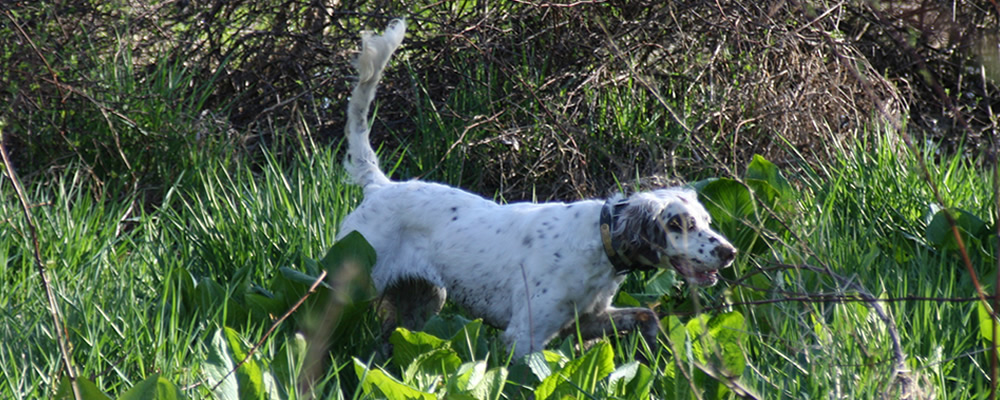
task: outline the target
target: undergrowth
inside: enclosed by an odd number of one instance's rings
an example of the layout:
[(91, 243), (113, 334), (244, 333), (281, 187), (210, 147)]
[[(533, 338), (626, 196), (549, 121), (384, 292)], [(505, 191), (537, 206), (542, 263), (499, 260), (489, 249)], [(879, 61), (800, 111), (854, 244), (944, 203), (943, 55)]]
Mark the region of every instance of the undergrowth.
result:
[[(989, 309), (976, 297), (996, 293), (996, 195), (989, 157), (951, 153), (952, 143), (905, 148), (898, 132), (875, 122), (907, 115), (899, 103), (872, 119), (872, 105), (898, 101), (882, 80), (840, 120), (845, 91), (827, 89), (861, 82), (828, 51), (859, 56), (835, 38), (869, 36), (865, 22), (891, 26), (875, 4), (838, 5), (818, 16), (791, 6), (769, 14), (740, 2), (645, 6), (638, 3), (529, 8), (519, 3), (458, 2), (444, 7), (391, 3), (369, 15), (350, 1), (330, 10), (308, 3), (279, 4), (239, 2), (176, 2), (176, 8), (83, 3), (61, 9), (24, 2), (2, 5), (0, 35), (17, 39), (0, 43), (6, 109), (0, 117), (3, 142), (24, 174), (42, 260), (69, 333), (58, 338), (33, 254), (34, 242), (6, 169), (0, 188), (0, 399), (72, 398), (57, 341), (68, 341), (82, 398), (730, 398), (989, 398), (993, 325)], [(449, 306), (421, 331), (382, 334), (367, 270), (376, 256), (360, 236), (335, 242), (339, 220), (360, 201), (360, 191), (346, 182), (339, 161), (340, 106), (347, 92), (347, 55), (362, 24), (382, 25), (383, 14), (410, 15), (415, 28), (381, 90), (374, 125), (384, 165), (398, 179), (419, 177), (441, 181), (505, 201), (595, 196), (684, 180), (698, 189), (718, 228), (740, 248), (738, 259), (716, 288), (690, 288), (665, 271), (628, 277), (615, 304), (652, 307), (662, 318), (658, 345), (648, 349), (633, 334), (583, 345), (570, 336), (522, 360), (510, 360), (497, 331)], [(982, 68), (982, 86), (955, 86), (971, 125), (964, 128), (971, 143), (985, 143), (995, 91)], [(977, 27), (995, 18), (974, 7), (955, 14)], [(822, 69), (826, 86), (795, 86)], [(699, 28), (729, 27), (725, 37), (698, 36)], [(889, 65), (858, 64), (863, 74), (895, 70)], [(949, 219), (970, 257), (965, 265)], [(387, 339), (395, 345), (391, 357), (377, 352)], [(790, 23), (768, 30), (781, 17)]]
[[(510, 361), (496, 331), (449, 308), (422, 333), (397, 331), (392, 340), (397, 350), (389, 361), (375, 355), (381, 339), (365, 270), (345, 270), (343, 259), (363, 250), (362, 240), (339, 247), (333, 241), (338, 221), (357, 201), (360, 193), (346, 184), (334, 150), (305, 147), (290, 167), (267, 163), (262, 170), (211, 164), (165, 194), (165, 206), (151, 211), (135, 201), (95, 201), (85, 178), (71, 172), (31, 191), (43, 256), (60, 300), (79, 375), (107, 394), (122, 396), (148, 378), (191, 399), (237, 392), (241, 398), (394, 397), (394, 391), (422, 396), (465, 394), (474, 398), (520, 398), (530, 392), (624, 398), (751, 395), (765, 398), (900, 397), (916, 393), (941, 398), (986, 398), (989, 384), (987, 343), (981, 332), (974, 291), (955, 251), (934, 239), (935, 205), (911, 155), (885, 147), (860, 145), (844, 151), (825, 172), (786, 177), (772, 164), (758, 158), (738, 180), (714, 179), (696, 184), (722, 230), (742, 251), (726, 282), (705, 290), (674, 283), (671, 274), (630, 277), (617, 303), (651, 305), (664, 317), (659, 349), (651, 354), (632, 337), (615, 338), (581, 350), (571, 337), (554, 343), (548, 352)], [(0, 247), (4, 249), (0, 353), (3, 398), (51, 397), (64, 375), (30, 253), (28, 232), (8, 184), (0, 208), (6, 221)], [(992, 226), (991, 179), (964, 160), (930, 163), (938, 186), (948, 189), (945, 201)], [(232, 378), (223, 379), (274, 322), (298, 300), (323, 270), (337, 278), (322, 286), (271, 334)], [(992, 249), (984, 245), (973, 253), (982, 282), (995, 272)], [(897, 335), (904, 364), (896, 366), (892, 334)], [(880, 299), (887, 320), (874, 310), (870, 299)], [(749, 205), (728, 198), (756, 198)], [(996, 240), (986, 231), (979, 243)], [(640, 353), (650, 364), (634, 363)]]

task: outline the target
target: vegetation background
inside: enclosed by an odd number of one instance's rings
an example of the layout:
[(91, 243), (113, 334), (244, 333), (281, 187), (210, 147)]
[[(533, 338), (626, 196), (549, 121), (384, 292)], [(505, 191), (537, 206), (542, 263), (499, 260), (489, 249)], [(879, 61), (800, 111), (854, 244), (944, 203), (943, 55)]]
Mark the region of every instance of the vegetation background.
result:
[[(997, 146), (1000, 69), (1000, 9), (995, 1), (657, 1), (493, 2), (167, 0), (147, 1), (0, 1), (0, 130), (9, 158), (0, 192), (0, 398), (140, 398), (155, 391), (160, 398), (521, 397), (722, 398), (994, 398), (997, 371), (993, 303), (997, 279)], [(681, 182), (696, 182), (720, 229), (740, 245), (741, 256), (723, 284), (700, 291), (673, 284), (670, 274), (632, 276), (617, 302), (652, 306), (663, 318), (660, 349), (644, 349), (627, 336), (587, 348), (568, 339), (530, 360), (507, 360), (496, 333), (450, 308), (423, 333), (397, 332), (391, 359), (376, 355), (381, 338), (364, 269), (372, 256), (360, 239), (334, 245), (337, 222), (360, 199), (339, 168), (345, 98), (351, 83), (350, 57), (362, 29), (380, 29), (393, 17), (407, 17), (409, 32), (380, 89), (373, 136), (394, 176), (446, 182), (501, 201), (570, 200)], [(16, 194), (13, 176), (18, 175), (27, 191)]]

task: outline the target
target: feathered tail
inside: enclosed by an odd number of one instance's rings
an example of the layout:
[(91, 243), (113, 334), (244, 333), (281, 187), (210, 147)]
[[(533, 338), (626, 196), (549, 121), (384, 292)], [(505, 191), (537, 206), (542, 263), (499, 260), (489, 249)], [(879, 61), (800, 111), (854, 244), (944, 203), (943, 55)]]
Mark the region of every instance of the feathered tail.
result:
[(344, 164), (353, 181), (366, 189), (374, 185), (382, 185), (391, 182), (380, 168), (378, 159), (369, 141), (368, 112), (384, 69), (391, 55), (401, 43), (405, 32), (405, 20), (397, 19), (389, 23), (383, 35), (374, 35), (370, 32), (362, 32), (362, 50), (353, 64), (358, 73), (358, 82), (352, 92), (348, 107), (345, 131), (348, 141), (348, 152)]

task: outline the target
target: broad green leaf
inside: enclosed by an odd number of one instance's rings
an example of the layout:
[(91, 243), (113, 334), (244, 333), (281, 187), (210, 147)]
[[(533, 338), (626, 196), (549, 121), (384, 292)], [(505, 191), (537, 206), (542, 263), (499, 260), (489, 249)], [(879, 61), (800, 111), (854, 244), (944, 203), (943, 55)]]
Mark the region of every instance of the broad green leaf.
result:
[(295, 379), (297, 372), (302, 370), (304, 364), (307, 357), (308, 344), (304, 337), (301, 333), (297, 333), (292, 337), (285, 341), (274, 359), (272, 366), (275, 375), (285, 387), (290, 387), (296, 383)]
[(746, 180), (758, 180), (763, 182), (775, 190), (782, 196), (787, 197), (795, 193), (793, 188), (781, 173), (779, 168), (768, 160), (761, 156), (755, 154), (745, 173)]
[(444, 347), (428, 351), (418, 355), (406, 368), (404, 381), (408, 383), (419, 383), (422, 388), (432, 380), (438, 377), (454, 373), (462, 363), (456, 352), (450, 348)]
[(432, 393), (428, 393), (409, 386), (399, 381), (378, 368), (370, 368), (355, 357), (354, 360), (355, 371), (364, 392), (369, 395), (389, 399), (405, 399), (434, 400), (437, 398)]
[(668, 349), (675, 353), (682, 352), (685, 346), (686, 336), (685, 326), (677, 316), (669, 315), (660, 320), (660, 327), (667, 333), (668, 343)]
[(209, 310), (222, 304), (226, 301), (228, 295), (224, 287), (208, 277), (204, 277), (199, 280), (196, 289), (196, 303), (200, 311), (201, 310)]
[(553, 395), (558, 396), (569, 395), (574, 396), (579, 394), (579, 389), (592, 394), (598, 382), (610, 374), (615, 368), (613, 360), (614, 355), (610, 345), (605, 341), (601, 341), (581, 357), (567, 363), (561, 370), (554, 372), (540, 383), (536, 389), (536, 396), (538, 400), (543, 400)]
[(216, 398), (224, 400), (240, 400), (239, 385), (237, 379), (236, 373), (228, 374), (235, 366), (226, 338), (224, 337), (223, 330), (219, 329), (213, 335), (209, 351), (208, 358), (203, 368), (207, 387), (218, 385), (214, 393)]
[(653, 381), (653, 372), (645, 365), (639, 364), (636, 372), (633, 378), (628, 381), (625, 388), (624, 394), (627, 394), (629, 399), (649, 400)]
[(707, 327), (709, 318), (706, 314), (701, 314), (688, 321), (685, 327), (688, 339), (691, 341), (692, 354), (696, 357), (696, 360), (703, 363), (706, 362), (705, 353), (705, 347), (712, 347), (711, 338), (707, 333)]
[(737, 377), (742, 375), (746, 365), (743, 349), (747, 336), (744, 318), (741, 313), (735, 311), (714, 316), (709, 322), (709, 333), (717, 347), (713, 354), (713, 359), (720, 361), (723, 368), (728, 376)]
[(626, 307), (638, 307), (643, 306), (638, 299), (624, 291), (620, 291), (616, 297), (615, 301), (615, 305)]
[(224, 334), (233, 357), (233, 361), (238, 363), (242, 360), (247, 359), (244, 363), (238, 367), (236, 372), (239, 388), (240, 398), (251, 398), (255, 399), (262, 398), (267, 391), (264, 382), (264, 373), (263, 368), (259, 362), (253, 357), (246, 358), (250, 347), (245, 344), (236, 331), (228, 327), (224, 327)]
[(176, 386), (158, 374), (153, 374), (124, 393), (118, 400), (178, 400), (183, 398), (182, 392)]
[[(111, 398), (102, 391), (92, 382), (86, 378), (82, 377), (77, 377), (77, 386), (81, 394), (82, 400), (111, 400)], [(60, 381), (59, 388), (54, 399), (57, 400), (75, 400), (74, 394), (69, 380), (67, 377), (63, 377)]]
[(438, 314), (431, 317), (425, 324), (422, 331), (440, 338), (450, 338), (456, 335), (473, 321), (457, 314), (447, 315)]
[(657, 296), (670, 293), (681, 283), (677, 278), (676, 272), (672, 269), (661, 268), (657, 270), (655, 274), (645, 283), (644, 294)]
[(500, 399), (507, 379), (508, 371), (502, 367), (497, 367), (487, 371), (481, 380), (472, 389), (473, 397), (479, 400), (496, 400)]
[(479, 336), (482, 326), (482, 320), (478, 319), (468, 323), (461, 329), (451, 337), (450, 342), (451, 348), (456, 350), (461, 358), (468, 361), (484, 358), (488, 351), (488, 343)]
[(959, 247), (945, 213), (949, 212), (957, 227), (961, 238), (967, 248), (971, 248), (990, 233), (990, 229), (984, 221), (970, 212), (956, 208), (948, 210), (940, 210), (934, 214), (926, 229), (927, 240), (936, 247), (940, 249), (956, 251)]
[(532, 372), (540, 381), (550, 376), (553, 369), (560, 369), (567, 360), (560, 354), (552, 351), (544, 350), (540, 352), (529, 353), (524, 359), (526, 364)]
[(743, 249), (752, 244), (756, 234), (753, 230), (746, 226), (744, 220), (753, 223), (757, 220), (755, 214), (755, 205), (753, 197), (747, 187), (732, 179), (724, 178), (718, 178), (705, 183), (699, 192), (699, 198), (712, 217), (714, 225), (739, 248)]
[(448, 342), (432, 335), (422, 332), (413, 332), (399, 326), (391, 335), (389, 340), (393, 347), (393, 363), (401, 368), (406, 368), (418, 357), (423, 354), (433, 350), (449, 346)]
[(446, 399), (465, 399), (488, 400), (498, 399), (502, 393), (508, 370), (500, 367), (487, 371), (487, 366), (484, 360), (462, 364), (456, 372), (448, 379)]
[(248, 293), (244, 296), (244, 300), (249, 307), (254, 311), (266, 314), (275, 318), (287, 311), (286, 305), (283, 301), (256, 293)]
[(609, 375), (608, 380), (609, 385), (615, 393), (620, 393), (619, 389), (634, 378), (637, 372), (639, 363), (635, 361), (633, 361), (620, 366)]
[[(280, 267), (279, 271), (282, 277), (293, 283), (298, 284), (303, 293), (315, 282), (318, 276), (313, 276), (291, 268), (285, 267)], [(328, 287), (325, 282), (321, 284)]]
[(449, 378), (447, 383), (448, 387), (448, 397), (461, 393), (467, 393), (474, 387), (479, 384), (485, 375), (487, 367), (485, 361), (478, 361), (474, 362), (468, 362), (461, 365)]
[(366, 273), (370, 273), (376, 259), (376, 252), (360, 233), (355, 231), (348, 234), (339, 241), (331, 248), (323, 259), (319, 263), (320, 267), (332, 274), (335, 270), (350, 266), (359, 268)]
[[(993, 331), (994, 327), (994, 322), (1000, 324), (1000, 321), (994, 321), (990, 314), (989, 308), (981, 301), (977, 301), (977, 319), (979, 323), (979, 336), (986, 341), (993, 343), (994, 341)], [(998, 326), (998, 330), (1000, 330), (1000, 326)]]

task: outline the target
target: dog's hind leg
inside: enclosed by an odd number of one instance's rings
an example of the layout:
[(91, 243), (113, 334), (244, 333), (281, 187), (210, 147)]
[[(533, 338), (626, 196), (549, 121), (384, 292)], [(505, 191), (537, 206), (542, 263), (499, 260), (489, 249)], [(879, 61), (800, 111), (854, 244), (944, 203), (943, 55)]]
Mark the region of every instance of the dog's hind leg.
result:
[(388, 303), (390, 309), (382, 329), (389, 335), (396, 326), (401, 326), (410, 330), (421, 330), (428, 319), (440, 312), (445, 302), (446, 296), (446, 290), (422, 279), (416, 278), (409, 278), (399, 280), (386, 288), (383, 292), (383, 301)]

